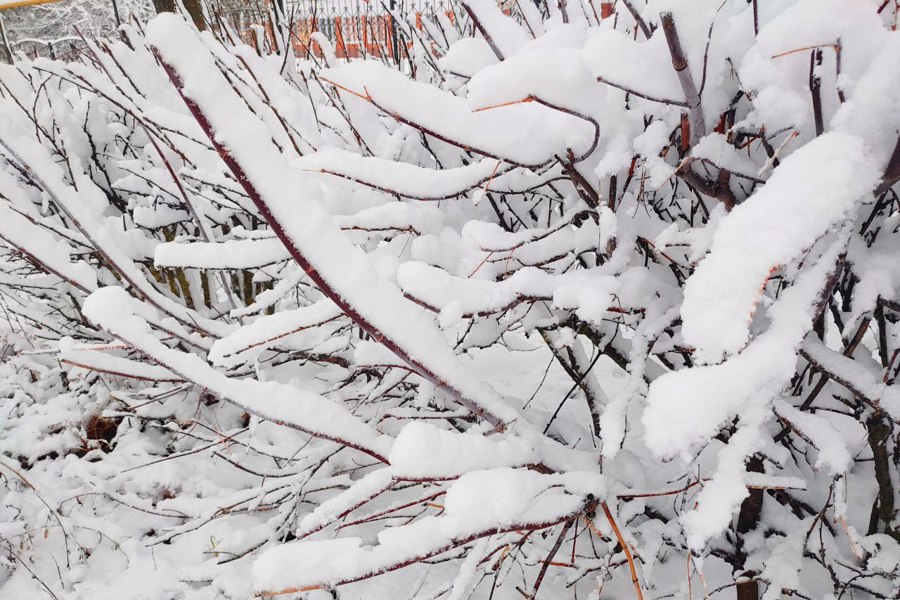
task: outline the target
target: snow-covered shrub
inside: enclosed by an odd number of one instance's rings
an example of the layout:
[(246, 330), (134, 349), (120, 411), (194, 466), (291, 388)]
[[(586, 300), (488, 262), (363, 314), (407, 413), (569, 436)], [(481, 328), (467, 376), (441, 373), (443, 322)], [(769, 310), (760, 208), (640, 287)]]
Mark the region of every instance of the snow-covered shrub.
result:
[(3, 308), (9, 331), (2, 369), (3, 591), (20, 598), (43, 591), (58, 598), (291, 598), (661, 598), (896, 597), (900, 575), (900, 523), (897, 519), (900, 339), (900, 235), (900, 41), (891, 7), (863, 1), (603, 3), (516, 4), (516, 19), (489, 0), (463, 0), (466, 19), (441, 18), (400, 32), (414, 41), (403, 70), (375, 61), (337, 62), (322, 38), (324, 65), (234, 45), (228, 31), (199, 34), (176, 15), (158, 16), (143, 33), (126, 27), (122, 41), (93, 42), (84, 63), (24, 62), (0, 70), (0, 225)]
[(14, 44), (29, 40), (48, 42), (76, 36), (80, 33), (86, 36), (93, 36), (110, 33), (116, 29), (116, 10), (121, 22), (128, 22), (134, 19), (143, 20), (154, 14), (152, 3), (148, 0), (115, 0), (115, 8), (112, 0), (57, 0), (50, 3), (12, 8), (3, 10), (3, 17), (9, 41)]

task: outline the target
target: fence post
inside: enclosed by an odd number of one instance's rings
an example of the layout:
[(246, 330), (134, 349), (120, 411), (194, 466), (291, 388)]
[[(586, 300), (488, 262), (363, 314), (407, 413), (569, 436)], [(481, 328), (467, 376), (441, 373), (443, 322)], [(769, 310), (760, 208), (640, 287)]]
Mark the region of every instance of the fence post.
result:
[(362, 15), (357, 17), (357, 23), (362, 22), (362, 38), (363, 58), (367, 58), (370, 49), (369, 44), (368, 19), (368, 9)]
[(395, 21), (394, 12), (396, 4), (396, 0), (389, 0), (389, 5), (391, 12), (389, 16), (391, 43), (393, 57), (396, 65), (400, 66), (400, 56), (397, 35), (396, 23)]
[(117, 28), (121, 26), (121, 20), (117, 0), (112, 0), (112, 5), (114, 13), (115, 20)]
[(343, 51), (343, 57), (349, 59), (349, 51), (343, 37), (342, 22), (342, 18), (336, 15), (333, 20), (335, 43), (335, 53), (338, 58), (342, 58), (341, 54)]

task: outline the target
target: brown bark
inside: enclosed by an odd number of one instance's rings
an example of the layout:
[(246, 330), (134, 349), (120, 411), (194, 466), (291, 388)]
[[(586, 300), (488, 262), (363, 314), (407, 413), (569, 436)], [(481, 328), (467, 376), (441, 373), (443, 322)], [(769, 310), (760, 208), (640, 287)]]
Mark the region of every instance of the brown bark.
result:
[(873, 509), (874, 515), (881, 524), (882, 532), (900, 541), (900, 531), (893, 526), (894, 519), (896, 515), (895, 504), (895, 493), (890, 473), (891, 467), (887, 446), (892, 430), (890, 424), (882, 414), (874, 414), (867, 422), (868, 442), (873, 453), (875, 476), (878, 486), (878, 492), (875, 505)]
[(689, 111), (690, 123), (690, 144), (692, 148), (706, 133), (705, 123), (700, 96), (689, 69), (687, 58), (680, 41), (671, 13), (665, 12), (660, 14), (660, 19), (672, 60), (673, 67), (679, 79)]
[[(183, 0), (183, 5), (190, 16), (195, 26), (202, 31), (206, 29), (206, 25), (203, 13), (203, 4), (202, 0)], [(153, 0), (153, 4), (157, 14), (165, 12), (178, 12), (175, 0)]]
[(153, 0), (154, 7), (157, 13), (168, 12), (176, 12), (176, 6), (174, 0)]
[[(740, 508), (736, 529), (738, 534), (738, 551), (741, 569), (746, 559), (746, 555), (743, 548), (743, 537), (757, 526), (761, 516), (764, 495), (762, 489), (750, 489), (749, 494), (742, 504)], [(759, 587), (756, 579), (737, 583), (736, 590), (736, 600), (759, 600)], [(758, 456), (752, 456), (747, 463), (747, 471), (759, 473), (764, 472), (762, 459)]]

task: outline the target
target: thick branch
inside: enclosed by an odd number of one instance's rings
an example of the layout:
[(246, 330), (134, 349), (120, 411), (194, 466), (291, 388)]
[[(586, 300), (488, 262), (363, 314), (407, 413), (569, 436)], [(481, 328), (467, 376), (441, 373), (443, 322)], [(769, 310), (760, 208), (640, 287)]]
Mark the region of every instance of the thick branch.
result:
[(157, 57), (194, 118), (209, 138), (222, 160), (232, 173), (293, 258), (325, 295), (335, 302), (347, 316), (416, 372), (447, 392), (457, 402), (492, 425), (499, 432), (507, 427), (503, 419), (486, 408), (476, 399), (472, 398), (457, 386), (448, 382), (420, 359), (410, 354), (402, 342), (397, 341), (383, 331), (337, 291), (333, 284), (299, 248), (273, 213), (269, 205), (251, 181), (243, 166), (218, 137), (209, 119), (196, 101), (185, 93), (184, 85), (178, 72), (157, 53)]
[(704, 117), (699, 93), (691, 75), (687, 59), (681, 44), (671, 13), (663, 12), (660, 16), (663, 29), (672, 59), (673, 66), (678, 76), (689, 109), (691, 130), (690, 135), (690, 143), (692, 147), (706, 134)]
[(900, 136), (899, 136), (890, 159), (886, 168), (885, 173), (880, 184), (875, 190), (875, 195), (878, 196), (886, 192), (896, 183), (900, 180)]

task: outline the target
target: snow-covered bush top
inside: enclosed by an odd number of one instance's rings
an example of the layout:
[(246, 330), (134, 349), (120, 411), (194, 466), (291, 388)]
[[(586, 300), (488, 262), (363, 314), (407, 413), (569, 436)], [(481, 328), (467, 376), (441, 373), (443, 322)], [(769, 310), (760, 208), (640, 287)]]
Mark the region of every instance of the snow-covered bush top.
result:
[(0, 592), (13, 598), (46, 593), (57, 598), (518, 598), (686, 598), (737, 593), (739, 598), (897, 597), (899, 574), (900, 319), (900, 38), (895, 7), (862, 0), (723, 2), (514, 3), (515, 18), (489, 0), (462, 0), (463, 19), (444, 16), (397, 24), (404, 60), (339, 62), (323, 35), (312, 36), (316, 51), (297, 58), (287, 28), (260, 50), (241, 45), (225, 24), (202, 35), (177, 15), (158, 16), (143, 31), (124, 26), (120, 39), (89, 42), (83, 62), (34, 61), (0, 66), (0, 302), (6, 323), (0, 385), (3, 392)]

